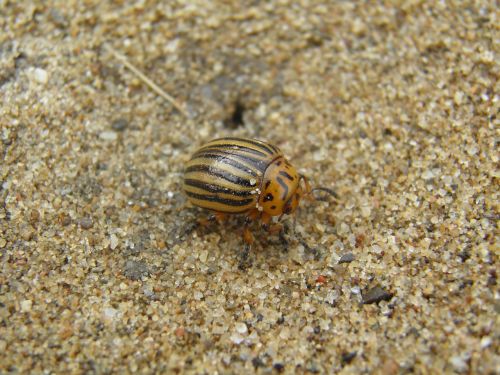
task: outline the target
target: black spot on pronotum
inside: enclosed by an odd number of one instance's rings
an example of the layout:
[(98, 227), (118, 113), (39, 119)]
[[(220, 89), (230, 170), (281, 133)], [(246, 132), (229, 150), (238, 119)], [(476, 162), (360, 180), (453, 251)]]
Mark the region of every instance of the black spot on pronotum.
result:
[(264, 202), (271, 201), (275, 198), (274, 197), (271, 193), (268, 193), (264, 198), (263, 202), (264, 200)]
[(275, 204), (274, 206), (273, 204), (271, 207), (271, 210), (275, 210), (276, 208)]
[(244, 125), (244, 117), (243, 119), (245, 109), (244, 105), (238, 100), (234, 103), (234, 108), (229, 118), (227, 118), (224, 122), (224, 123), (226, 127), (231, 129), (235, 129), (243, 125)]

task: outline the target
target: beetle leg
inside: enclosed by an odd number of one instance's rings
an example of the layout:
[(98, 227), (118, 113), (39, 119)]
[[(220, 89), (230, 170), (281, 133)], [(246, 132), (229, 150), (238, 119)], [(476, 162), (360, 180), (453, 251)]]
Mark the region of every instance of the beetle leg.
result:
[(245, 244), (245, 245), (244, 249), (241, 255), (238, 267), (240, 270), (244, 270), (251, 266), (251, 262), (249, 259), (249, 255), (251, 247), (249, 244)]
[(222, 224), (227, 217), (226, 213), (219, 212), (215, 212), (206, 218), (202, 218), (197, 220), (199, 226), (206, 228), (207, 227), (212, 223), (217, 222), (218, 224)]
[(317, 261), (321, 259), (322, 255), (319, 249), (315, 247), (311, 247), (306, 241), (300, 233), (295, 233), (295, 235), (299, 242), (304, 248), (306, 253), (310, 254), (314, 257), (312, 258)]
[(215, 212), (213, 215), (215, 221), (216, 221), (220, 224), (222, 224), (225, 220), (227, 218), (227, 214), (225, 213), (219, 212)]
[(245, 243), (243, 251), (240, 258), (239, 269), (244, 270), (249, 266), (249, 255), (251, 248), (252, 243), (253, 244), (254, 240), (253, 236), (249, 228), (249, 226), (253, 220), (254, 213), (252, 211), (245, 219), (245, 224), (243, 230), (243, 238)]
[(283, 247), (284, 252), (288, 252), (289, 245), (289, 241), (288, 240), (285, 236), (285, 233), (286, 229), (284, 225), (279, 232), (279, 238), (281, 243)]
[(262, 213), (261, 217), (262, 225), (261, 223), (262, 228), (272, 234), (280, 232), (284, 226), (280, 223), (275, 223), (271, 224), (271, 222), (272, 216), (266, 213)]
[(311, 186), (308, 180), (304, 175), (300, 175), (300, 178), (304, 181), (305, 189), (305, 194), (309, 194), (312, 190)]
[(250, 246), (253, 244), (254, 240), (253, 236), (248, 226), (248, 224), (246, 224), (244, 228), (243, 237), (244, 240), (246, 244)]
[(261, 212), (256, 209), (253, 209), (249, 211), (246, 218), (247, 222), (248, 223), (249, 223), (257, 219), (261, 213)]

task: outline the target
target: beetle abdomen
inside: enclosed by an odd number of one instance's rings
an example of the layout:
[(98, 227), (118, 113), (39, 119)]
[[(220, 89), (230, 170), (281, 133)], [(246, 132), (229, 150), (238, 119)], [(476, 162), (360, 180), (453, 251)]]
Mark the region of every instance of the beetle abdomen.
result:
[(220, 212), (229, 213), (241, 213), (256, 207), (263, 174), (270, 163), (283, 154), (277, 147), (267, 143), (251, 139), (237, 138), (220, 138), (210, 142), (198, 149), (187, 164), (184, 176), (184, 189), (190, 201), (198, 206)]

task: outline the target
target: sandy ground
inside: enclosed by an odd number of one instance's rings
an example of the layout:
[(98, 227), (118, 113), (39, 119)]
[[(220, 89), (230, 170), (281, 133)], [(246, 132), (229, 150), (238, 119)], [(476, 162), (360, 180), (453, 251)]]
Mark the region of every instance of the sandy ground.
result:
[[(0, 373), (251, 373), (381, 373), (385, 374), (500, 373), (498, 256), (499, 18), (493, 1), (391, 2), (380, 6), (340, 1), (195, 1), (157, 2), (52, 1), (40, 6), (28, 1), (0, 1)], [(247, 136), (274, 142), (315, 185), (335, 189), (339, 200), (304, 202), (287, 252), (278, 239), (255, 227), (256, 242), (246, 268), (241, 269), (241, 218), (189, 232), (207, 213), (188, 205), (181, 189), (183, 165), (198, 146), (218, 136)], [(107, 46), (122, 54), (183, 106), (182, 114), (122, 64)]]

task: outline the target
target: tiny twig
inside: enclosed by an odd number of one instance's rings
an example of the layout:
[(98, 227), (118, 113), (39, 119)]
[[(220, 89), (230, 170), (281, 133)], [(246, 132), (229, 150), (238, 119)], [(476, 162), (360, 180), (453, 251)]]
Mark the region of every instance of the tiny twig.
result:
[(109, 45), (105, 45), (105, 47), (116, 59), (120, 60), (123, 64), (143, 81), (147, 85), (154, 91), (170, 103), (180, 112), (185, 116), (190, 117), (186, 111), (180, 103), (174, 98), (168, 94), (157, 85), (145, 75), (137, 68), (133, 64), (128, 61), (126, 57), (115, 50)]

